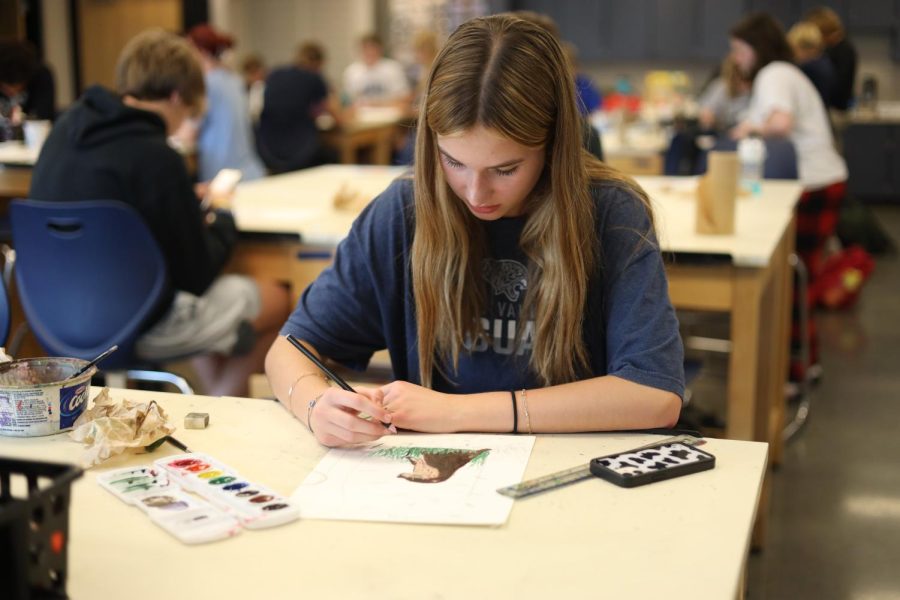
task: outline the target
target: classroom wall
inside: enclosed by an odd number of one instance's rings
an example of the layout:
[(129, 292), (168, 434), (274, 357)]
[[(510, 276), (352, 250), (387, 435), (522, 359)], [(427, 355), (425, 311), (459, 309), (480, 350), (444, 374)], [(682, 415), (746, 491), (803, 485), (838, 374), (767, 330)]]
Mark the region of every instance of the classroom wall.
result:
[(73, 56), (71, 51), (70, 8), (69, 2), (54, 1), (42, 3), (42, 23), (45, 34), (43, 38), (43, 51), (46, 62), (51, 66), (55, 77), (57, 102), (57, 108), (68, 106), (74, 99), (74, 71)]
[(235, 59), (238, 64), (243, 56), (251, 52), (259, 54), (270, 67), (292, 62), (295, 49), (302, 40), (317, 40), (326, 50), (325, 76), (332, 84), (339, 88), (343, 71), (356, 57), (355, 43), (358, 36), (375, 30), (375, 0), (268, 0), (261, 2), (250, 0), (210, 0), (210, 19), (214, 25), (236, 36)]

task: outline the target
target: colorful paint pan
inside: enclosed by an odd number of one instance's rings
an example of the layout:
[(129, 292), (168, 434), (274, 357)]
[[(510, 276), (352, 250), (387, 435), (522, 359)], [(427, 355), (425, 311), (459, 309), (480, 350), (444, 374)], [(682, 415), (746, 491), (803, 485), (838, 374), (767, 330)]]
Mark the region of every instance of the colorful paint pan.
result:
[[(179, 456), (172, 456), (156, 461), (155, 465), (162, 467), (173, 483), (179, 483), (187, 490), (206, 499), (213, 504), (227, 510), (237, 518), (241, 525), (249, 529), (260, 529), (275, 526), (293, 521), (299, 518), (299, 508), (288, 499), (265, 487), (245, 480), (232, 468), (208, 455), (197, 453), (192, 453)], [(175, 514), (155, 509), (151, 515), (155, 514), (161, 519), (173, 519)], [(186, 519), (192, 512), (184, 511), (177, 516)]]
[(209, 484), (214, 485), (221, 485), (225, 484), (230, 483), (236, 480), (238, 478), (231, 476), (224, 476), (209, 480)]

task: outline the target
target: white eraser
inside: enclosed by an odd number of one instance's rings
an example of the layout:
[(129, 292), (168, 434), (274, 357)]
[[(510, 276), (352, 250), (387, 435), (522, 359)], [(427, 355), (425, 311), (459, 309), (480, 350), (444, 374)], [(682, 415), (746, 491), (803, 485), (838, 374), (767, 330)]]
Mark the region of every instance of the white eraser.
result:
[(209, 413), (190, 412), (185, 416), (184, 427), (187, 429), (204, 429), (208, 426), (209, 420)]

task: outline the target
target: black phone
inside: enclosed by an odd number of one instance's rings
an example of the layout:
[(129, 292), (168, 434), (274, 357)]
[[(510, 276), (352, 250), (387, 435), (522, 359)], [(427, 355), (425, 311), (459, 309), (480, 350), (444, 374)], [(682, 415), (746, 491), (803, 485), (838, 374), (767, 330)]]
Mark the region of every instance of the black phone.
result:
[(654, 482), (712, 469), (715, 465), (715, 456), (682, 442), (663, 442), (657, 445), (591, 459), (590, 470), (592, 474), (622, 487), (636, 487)]

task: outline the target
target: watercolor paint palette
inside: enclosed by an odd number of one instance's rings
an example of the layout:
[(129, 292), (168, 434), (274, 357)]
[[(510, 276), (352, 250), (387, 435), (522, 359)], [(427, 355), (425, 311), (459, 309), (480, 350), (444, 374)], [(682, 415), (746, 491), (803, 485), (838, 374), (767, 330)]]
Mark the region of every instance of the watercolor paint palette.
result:
[(97, 480), (100, 485), (128, 504), (136, 506), (148, 515), (153, 522), (181, 541), (188, 544), (206, 543), (234, 536), (242, 531), (237, 517), (192, 494), (186, 494), (176, 482), (172, 481), (167, 472), (157, 466), (119, 469), (98, 475)]
[(276, 526), (296, 520), (299, 516), (299, 508), (290, 500), (263, 486), (254, 483), (240, 476), (235, 470), (210, 456), (198, 453), (190, 453), (168, 457), (155, 461), (154, 466), (166, 472), (170, 480), (178, 483), (186, 490), (193, 492), (206, 499), (214, 505), (237, 517), (241, 524), (248, 529), (258, 529)]

